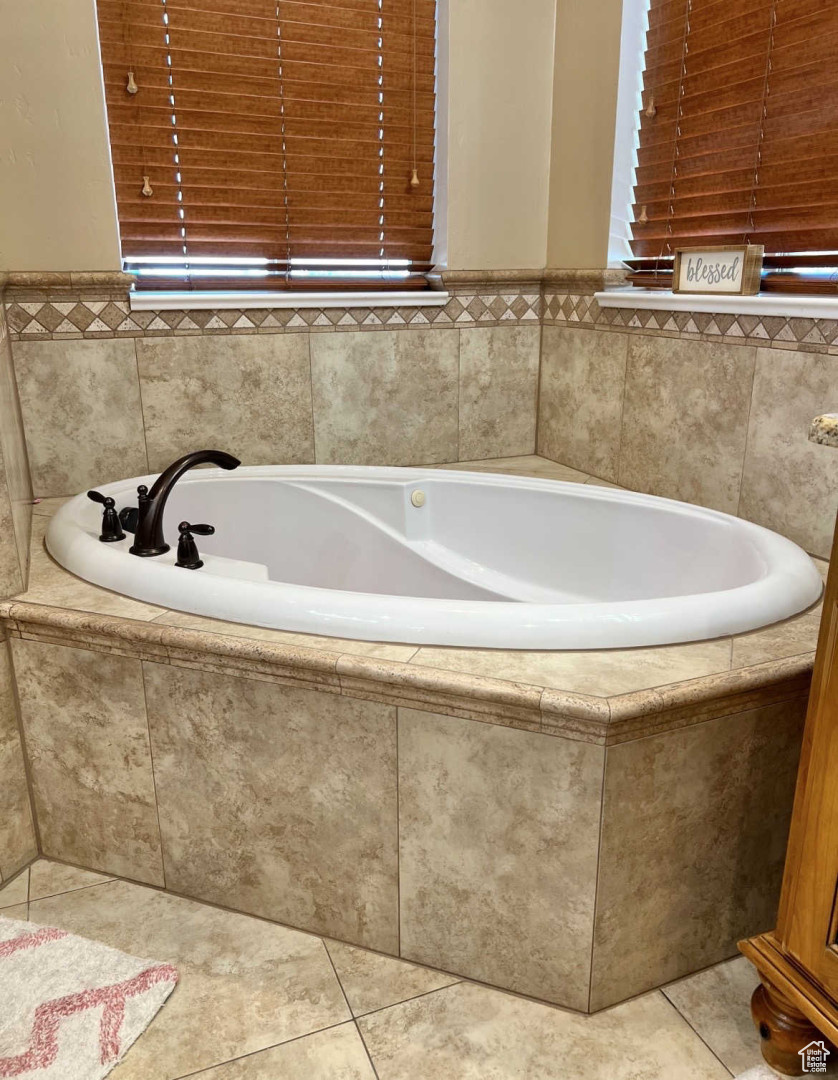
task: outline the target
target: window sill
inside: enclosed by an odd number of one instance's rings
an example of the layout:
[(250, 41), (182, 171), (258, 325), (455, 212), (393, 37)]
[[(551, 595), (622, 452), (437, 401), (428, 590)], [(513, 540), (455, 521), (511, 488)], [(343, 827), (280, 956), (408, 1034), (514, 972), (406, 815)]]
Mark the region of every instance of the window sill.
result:
[(602, 291), (594, 294), (600, 307), (676, 311), (681, 310), (714, 314), (724, 313), (821, 319), (838, 319), (838, 298), (800, 295), (760, 294), (748, 296), (716, 295), (674, 293), (668, 290), (658, 290), (635, 288)]
[(442, 307), (449, 301), (449, 294), (444, 291), (389, 291), (379, 290), (364, 292), (308, 291), (286, 292), (249, 290), (235, 291), (192, 291), (188, 290), (166, 291), (143, 290), (129, 292), (130, 310), (186, 310), (310, 308), (357, 308), (409, 306), (414, 307)]

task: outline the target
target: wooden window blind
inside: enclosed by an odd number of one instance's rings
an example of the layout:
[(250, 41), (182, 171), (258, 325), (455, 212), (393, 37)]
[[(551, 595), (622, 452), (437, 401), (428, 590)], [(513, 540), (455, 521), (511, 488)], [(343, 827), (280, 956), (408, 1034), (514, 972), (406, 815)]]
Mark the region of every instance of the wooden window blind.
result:
[(636, 177), (631, 270), (635, 285), (670, 287), (673, 250), (678, 247), (747, 243), (763, 243), (766, 254), (762, 288), (775, 291), (838, 292), (838, 79), (838, 2), (834, 0), (650, 0)]
[(432, 254), (435, 108), (435, 0), (98, 0), (99, 33), (124, 265), (147, 287), (274, 288), (424, 287)]

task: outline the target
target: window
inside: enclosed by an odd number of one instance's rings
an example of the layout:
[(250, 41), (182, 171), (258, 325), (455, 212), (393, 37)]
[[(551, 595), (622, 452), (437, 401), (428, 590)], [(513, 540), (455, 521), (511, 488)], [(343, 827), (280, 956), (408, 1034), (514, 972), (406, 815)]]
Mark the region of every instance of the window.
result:
[(124, 267), (137, 275), (140, 288), (225, 288), (424, 287), (433, 249), (435, 0), (98, 0), (98, 22)]
[(762, 290), (813, 293), (838, 291), (838, 72), (838, 3), (834, 0), (650, 0), (632, 227), (632, 280), (641, 286), (671, 286), (671, 257), (675, 247), (743, 243), (763, 243), (766, 254)]

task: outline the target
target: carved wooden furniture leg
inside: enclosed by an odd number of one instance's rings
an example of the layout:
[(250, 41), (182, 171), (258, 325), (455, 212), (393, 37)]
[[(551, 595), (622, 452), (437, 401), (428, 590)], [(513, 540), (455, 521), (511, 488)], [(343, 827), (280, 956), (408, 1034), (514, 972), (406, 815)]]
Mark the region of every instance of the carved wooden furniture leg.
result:
[(760, 1034), (762, 1054), (766, 1062), (777, 1071), (790, 1076), (802, 1075), (802, 1062), (799, 1051), (814, 1040), (825, 1040), (823, 1036), (800, 1011), (769, 982), (763, 978), (763, 982), (754, 991), (751, 1002), (751, 1014)]

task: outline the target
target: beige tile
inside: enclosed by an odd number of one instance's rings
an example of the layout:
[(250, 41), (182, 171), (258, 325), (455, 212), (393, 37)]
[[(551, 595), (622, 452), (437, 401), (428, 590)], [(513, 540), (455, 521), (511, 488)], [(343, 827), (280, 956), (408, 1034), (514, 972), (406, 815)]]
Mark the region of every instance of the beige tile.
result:
[(33, 901), (61, 893), (105, 883), (112, 879), (107, 876), (64, 864), (45, 859), (38, 859), (30, 869), (29, 899)]
[(396, 747), (395, 710), (390, 706), (227, 676), (148, 663), (144, 665), (167, 883), (172, 890), (392, 953), (398, 952), (397, 886)]
[(275, 334), (265, 335), (146, 338), (136, 343), (150, 470), (158, 471), (182, 454), (203, 446), (230, 452), (247, 464), (305, 463), (314, 461), (309, 359), (307, 334)]
[(540, 326), (516, 326), (464, 329), (460, 333), (459, 394), (459, 454), (464, 460), (533, 453), (535, 447), (537, 386), (539, 362)]
[(164, 612), (163, 608), (136, 600), (94, 585), (70, 573), (53, 560), (44, 546), (44, 538), (49, 522), (49, 516), (35, 515), (32, 521), (32, 540), (29, 587), (25, 592), (18, 594), (17, 599), (22, 601), (147, 621)]
[(738, 940), (772, 927), (776, 914), (806, 703), (803, 697), (612, 747), (607, 752), (593, 966), (592, 1008), (601, 1008), (734, 955)]
[[(6, 485), (11, 506), (14, 531), (14, 539), (22, 575), (22, 582), (25, 582), (28, 558), (32, 489), (19, 397), (3, 308), (0, 303), (0, 446), (5, 469)], [(4, 531), (4, 539), (9, 537)]]
[(43, 516), (50, 517), (73, 496), (59, 496), (61, 497), (43, 498), (39, 498), (33, 505), (33, 514), (37, 516)]
[(336, 1026), (194, 1075), (193, 1080), (311, 1080), (376, 1080), (375, 1076), (362, 1040), (354, 1023), (345, 1023)]
[(834, 356), (767, 348), (758, 350), (739, 514), (795, 540), (810, 552), (823, 557), (829, 556), (838, 501), (838, 456), (827, 447), (808, 442), (809, 421), (834, 403), (838, 394), (838, 367)]
[(690, 1025), (735, 1076), (762, 1062), (759, 1037), (750, 1014), (750, 998), (759, 981), (755, 968), (748, 960), (741, 956), (728, 962), (714, 966), (664, 988), (664, 993)]
[(13, 879), (0, 887), (0, 909), (4, 910), (13, 906), (25, 904), (28, 898), (29, 869), (25, 869)]
[(317, 462), (326, 463), (404, 465), (456, 460), (458, 456), (458, 390), (457, 383), (458, 331), (430, 329), (351, 333), (313, 334), (310, 341)]
[(16, 638), (12, 644), (15, 669), (43, 854), (96, 870), (163, 885), (161, 853), (140, 660), (110, 654), (98, 653)]
[(381, 1080), (411, 1080), (446, 1077), (464, 1080), (551, 1080), (560, 1077), (576, 1080), (730, 1080), (727, 1071), (659, 992), (646, 996), (596, 1016), (584, 1017), (465, 982), (360, 1019), (358, 1024)]
[(36, 848), (28, 788), (14, 696), (10, 659), (6, 643), (0, 639), (0, 875), (7, 880), (34, 857)]
[(426, 467), (447, 470), (487, 472), (526, 477), (583, 483), (588, 481), (589, 477), (577, 470), (534, 454), (508, 457), (446, 463)]
[(441, 988), (457, 982), (458, 977), (334, 941), (327, 941), (326, 945), (353, 1014), (359, 1016)]
[(362, 641), (276, 630), (237, 623), (233, 623), (180, 612), (168, 611), (154, 619), (157, 623), (275, 643), (334, 652), (376, 657), (383, 659), (406, 662), (418, 651), (416, 645), (401, 645), (383, 642)]
[(624, 334), (544, 326), (542, 333), (541, 374), (538, 426), (538, 453), (580, 470), (611, 480), (617, 479), (621, 419), (626, 371), (626, 359), (629, 336)]
[(34, 490), (45, 496), (67, 495), (88, 487), (148, 472), (133, 340), (99, 340), (29, 341), (15, 343), (14, 357)]
[(621, 485), (596, 477), (589, 477), (586, 482), (595, 486), (616, 489), (625, 490)]
[(733, 637), (732, 668), (740, 668), (816, 650), (822, 610), (822, 602), (807, 612), (759, 630)]
[(2, 910), (2, 914), (3, 918), (16, 919), (23, 921), (27, 920), (28, 916), (28, 903), (10, 907)]
[(755, 350), (747, 347), (649, 336), (630, 336), (619, 474), (616, 478), (596, 469), (589, 470), (632, 489), (706, 506), (735, 514), (738, 505), (753, 380)]
[(399, 790), (401, 950), (402, 957), (580, 1009), (587, 1005), (603, 758), (602, 747), (436, 714), (399, 709)]
[(607, 696), (683, 681), (728, 670), (730, 665), (730, 639), (716, 639), (709, 641), (680, 645), (627, 649), (572, 651), (485, 650), (445, 647), (421, 647), (410, 662), (411, 666), (422, 666), (464, 672), (580, 693)]
[(111, 882), (95, 888), (78, 890), (30, 903), (30, 919), (39, 924), (52, 925), (126, 951), (176, 965), (180, 975), (178, 986), (150, 1027), (111, 1075), (114, 1080), (171, 1080), (349, 1019), (347, 1008), (322, 942), (312, 936), (124, 882)]
[(24, 579), (15, 536), (15, 523), (12, 502), (6, 479), (6, 470), (0, 447), (0, 598), (5, 598), (19, 591), (23, 586)]

